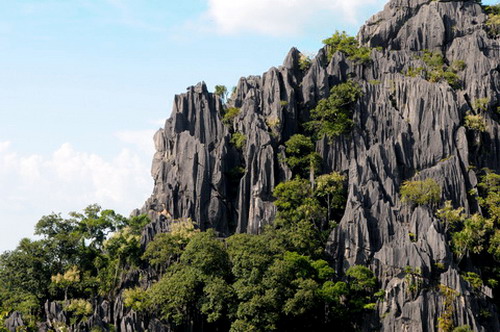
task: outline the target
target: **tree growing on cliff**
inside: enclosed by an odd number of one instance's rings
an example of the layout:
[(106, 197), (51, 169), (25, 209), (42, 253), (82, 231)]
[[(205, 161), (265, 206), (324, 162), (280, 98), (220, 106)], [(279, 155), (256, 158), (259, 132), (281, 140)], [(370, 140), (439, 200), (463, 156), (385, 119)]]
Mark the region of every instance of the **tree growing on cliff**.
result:
[(315, 170), (320, 166), (321, 158), (317, 152), (315, 152), (315, 147), (311, 138), (301, 134), (296, 134), (291, 136), (289, 140), (285, 142), (286, 149), (285, 150), (287, 156), (285, 160), (292, 170), (293, 173), (303, 178), (309, 177), (311, 183), (313, 183)]
[(315, 108), (311, 110), (311, 115), (312, 121), (306, 123), (306, 128), (314, 132), (318, 139), (326, 136), (331, 140), (335, 137), (348, 132), (353, 125), (352, 115), (352, 111), (354, 104), (362, 95), (362, 90), (358, 83), (352, 80), (345, 82), (332, 87), (329, 97), (324, 99), (320, 100)]

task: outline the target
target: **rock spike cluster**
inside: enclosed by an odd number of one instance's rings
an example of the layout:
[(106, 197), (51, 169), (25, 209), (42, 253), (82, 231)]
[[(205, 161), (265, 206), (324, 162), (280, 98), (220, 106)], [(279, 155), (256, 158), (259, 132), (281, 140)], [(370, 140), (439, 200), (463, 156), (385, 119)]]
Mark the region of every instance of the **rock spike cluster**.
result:
[[(175, 97), (172, 115), (154, 137), (156, 151), (151, 169), (155, 184), (152, 195), (138, 213), (150, 213), (154, 220), (144, 229), (142, 240), (144, 247), (158, 233), (168, 231), (168, 222), (156, 213), (164, 203), (174, 218), (193, 218), (202, 230), (213, 228), (223, 237), (239, 232), (259, 233), (264, 225), (272, 223), (276, 214), (272, 193), (277, 184), (291, 178), (292, 172), (283, 161), (285, 154), (284, 142), (299, 130), (300, 124), (309, 119), (309, 111), (322, 99), (328, 96), (331, 87), (352, 78), (362, 86), (363, 95), (356, 103), (353, 115), (355, 125), (351, 132), (337, 137), (332, 142), (325, 138), (316, 142), (316, 151), (322, 156), (322, 172), (340, 171), (348, 177), (348, 196), (346, 210), (338, 226), (330, 235), (326, 250), (339, 273), (356, 264), (365, 264), (373, 270), (386, 294), (371, 318), (365, 321), (365, 330), (396, 331), (438, 331), (438, 319), (446, 309), (447, 304), (439, 285), (455, 291), (457, 296), (451, 303), (455, 325), (468, 325), (475, 331), (500, 331), (497, 309), (490, 302), (491, 290), (485, 286), (480, 293), (474, 291), (460, 276), (442, 225), (428, 206), (410, 206), (402, 202), (399, 192), (404, 180), (434, 179), (441, 187), (441, 203), (450, 199), (455, 207), (464, 207), (467, 214), (481, 210), (466, 194), (477, 186), (478, 179), (472, 169), (486, 167), (500, 173), (500, 125), (494, 112), (485, 112), (486, 132), (473, 134), (463, 126), (465, 116), (477, 99), (488, 98), (490, 105), (500, 105), (500, 39), (489, 36), (485, 28), (487, 17), (476, 1), (391, 0), (380, 13), (376, 14), (359, 30), (358, 39), (361, 45), (373, 48), (370, 63), (358, 63), (339, 51), (329, 59), (326, 48), (320, 50), (307, 69), (300, 69), (300, 50), (292, 48), (281, 66), (272, 68), (261, 76), (241, 78), (227, 106), (201, 82)], [(115, 303), (102, 302), (92, 319), (115, 324), (123, 331), (134, 331), (148, 328), (153, 331), (168, 331), (157, 319), (142, 320), (118, 299)], [(431, 82), (418, 75), (406, 75), (409, 69), (424, 66), (421, 55), (423, 51), (441, 52), (447, 66), (460, 59), (466, 67), (458, 73), (461, 87), (453, 87), (445, 81)], [(224, 112), (229, 106), (239, 109), (234, 119), (224, 122)], [(246, 139), (238, 148), (230, 141), (236, 132)], [(493, 313), (489, 318), (479, 317), (482, 309)], [(56, 316), (60, 310), (45, 308), (49, 315)], [(244, 172), (235, 177), (233, 170), (243, 168)], [(410, 282), (418, 282), (422, 287), (415, 289)], [(445, 268), (435, 269), (436, 263)]]

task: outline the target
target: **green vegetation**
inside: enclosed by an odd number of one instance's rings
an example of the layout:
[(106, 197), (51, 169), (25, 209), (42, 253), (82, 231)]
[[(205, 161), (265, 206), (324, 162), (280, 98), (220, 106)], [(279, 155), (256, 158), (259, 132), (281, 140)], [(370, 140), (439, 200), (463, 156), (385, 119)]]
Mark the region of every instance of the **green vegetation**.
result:
[(417, 242), (417, 235), (415, 233), (409, 232), (411, 233), (408, 233), (409, 238), (411, 242)]
[(337, 172), (333, 172), (333, 173), (321, 175), (316, 180), (315, 195), (321, 200), (325, 203), (323, 204), (327, 209), (327, 220), (330, 221), (332, 220), (332, 216), (333, 211), (342, 209), (346, 202), (346, 189), (345, 187), (346, 177)]
[(441, 220), (445, 227), (445, 234), (449, 229), (454, 229), (460, 225), (465, 220), (464, 207), (457, 208), (459, 209), (454, 209), (451, 201), (446, 201), (444, 207), (438, 210), (437, 210), (436, 214), (437, 218)]
[(406, 76), (412, 77), (416, 77), (421, 76), (425, 77), (426, 73), (425, 68), (423, 67), (419, 67), (413, 68), (415, 67), (409, 67), (407, 71)]
[(42, 317), (43, 304), (47, 301), (65, 301), (64, 309), (74, 323), (88, 316), (91, 309), (90, 303), (86, 299), (99, 295), (105, 298), (113, 295), (121, 274), (134, 269), (140, 264), (140, 245), (139, 236), (148, 219), (144, 216), (127, 219), (111, 210), (103, 210), (97, 205), (90, 205), (81, 213), (70, 213), (70, 217), (66, 219), (57, 214), (53, 214), (42, 217), (35, 227), (35, 232), (42, 238), (35, 241), (23, 239), (15, 250), (0, 254), (0, 312), (19, 311), (30, 328), (34, 328), (34, 323)]
[(319, 139), (325, 135), (331, 139), (349, 131), (353, 124), (352, 115), (352, 109), (354, 104), (362, 95), (362, 88), (355, 82), (350, 80), (345, 83), (338, 84), (330, 89), (330, 97), (320, 100), (317, 106), (311, 112), (312, 121), (306, 123), (306, 128), (313, 131)]
[[(348, 269), (344, 278), (340, 277), (324, 258), (325, 232), (328, 227), (317, 218), (324, 218), (327, 209), (343, 210), (345, 199), (344, 178), (336, 172), (317, 180), (322, 188), (314, 191), (307, 180), (297, 179), (278, 184), (274, 192), (278, 214), (275, 226), (268, 226), (261, 235), (237, 234), (223, 240), (217, 238), (214, 231), (199, 232), (190, 227), (189, 236), (184, 236), (177, 247), (173, 249), (174, 254), (166, 254), (167, 250), (152, 250), (162, 255), (148, 255), (150, 262), (162, 256), (165, 270), (157, 282), (147, 289), (132, 288), (124, 292), (124, 304), (136, 310), (155, 313), (163, 320), (179, 328), (190, 326), (196, 329), (191, 322), (202, 319), (204, 326), (216, 330), (247, 331), (285, 331), (322, 330), (335, 327), (347, 332), (355, 328), (360, 314), (375, 307), (377, 279), (367, 267), (353, 266)], [(165, 235), (159, 234), (148, 246), (147, 252), (165, 241)], [(169, 233), (169, 237), (178, 238), (178, 234)]]
[(488, 32), (493, 36), (498, 36), (500, 33), (500, 4), (495, 4), (497, 5), (485, 6), (485, 11), (488, 15), (488, 19), (486, 23), (487, 29), (488, 27)]
[(478, 132), (485, 132), (486, 130), (486, 124), (484, 118), (480, 115), (474, 115), (469, 112), (468, 112), (464, 118), (464, 125), (467, 129), (472, 130)]
[(417, 294), (420, 290), (423, 284), (422, 272), (421, 272), (420, 268), (412, 268), (411, 266), (407, 266), (404, 271), (405, 273), (405, 282), (407, 285), (409, 291), (413, 294)]
[(230, 142), (232, 144), (239, 150), (243, 150), (243, 149), (245, 146), (247, 138), (246, 137), (243, 133), (238, 132), (234, 132), (231, 137)]
[(476, 113), (485, 112), (489, 109), (488, 108), (490, 102), (489, 98), (481, 98), (474, 100), (474, 101), (472, 106), (474, 110)]
[(228, 92), (227, 87), (223, 85), (216, 85), (214, 94), (219, 97), (220, 97), (223, 102), (225, 102), (227, 98)]
[(466, 272), (466, 273), (462, 275), (463, 279), (467, 281), (476, 292), (480, 291), (483, 285), (483, 282), (479, 275), (473, 272)]
[(321, 161), (321, 157), (314, 150), (314, 144), (310, 137), (305, 136), (301, 134), (294, 134), (289, 140), (285, 142), (286, 149), (285, 150), (287, 157), (285, 161), (290, 167), (295, 175), (305, 178), (317, 169)]
[(357, 63), (363, 64), (371, 62), (371, 57), (370, 57), (372, 49), (368, 47), (360, 47), (355, 37), (349, 36), (344, 31), (340, 32), (336, 31), (330, 38), (323, 40), (323, 42), (327, 47), (328, 60), (330, 60), (337, 51), (339, 51), (347, 55), (348, 59), (349, 59)]
[(84, 299), (72, 299), (64, 306), (64, 310), (68, 313), (70, 313), (72, 317), (70, 319), (71, 323), (73, 324), (86, 318), (90, 316), (93, 312), (92, 304), (88, 301)]
[(474, 260), (480, 269), (480, 274), (471, 271), (467, 271), (461, 275), (470, 284), (473, 289), (477, 291), (485, 284), (493, 288), (494, 292), (498, 291), (498, 287), (500, 278), (500, 208), (500, 175), (487, 171), (481, 179), (476, 192), (476, 198), (482, 209), (483, 214), (476, 213), (468, 217), (464, 212), (464, 208), (460, 207), (456, 209), (452, 207), (451, 202), (446, 202), (444, 207), (437, 211), (436, 215), (445, 225), (445, 230), (451, 241), (451, 247), (459, 264), (469, 258)]
[(441, 315), (438, 318), (438, 327), (440, 331), (447, 332), (452, 332), (454, 325), (453, 318), (454, 312), (454, 308), (453, 304), (457, 296), (457, 292), (451, 288), (441, 284), (440, 283), (439, 287), (443, 302), (443, 306), (444, 308)]
[(409, 203), (419, 205), (433, 205), (439, 202), (441, 198), (441, 189), (435, 180), (431, 178), (424, 179), (426, 180), (405, 181), (401, 187), (400, 191), (401, 197), (403, 203)]
[(455, 60), (448, 66), (446, 65), (445, 60), (442, 54), (438, 52), (423, 51), (422, 55), (417, 58), (421, 59), (425, 63), (426, 67), (409, 67), (406, 73), (406, 76), (415, 77), (419, 76), (431, 82), (435, 82), (446, 81), (453, 89), (460, 89), (462, 84), (460, 79), (458, 73), (466, 68), (466, 64), (461, 60)]
[(310, 67), (312, 63), (312, 61), (310, 57), (301, 53), (299, 59), (299, 67), (303, 72), (307, 71)]
[(276, 137), (278, 134), (278, 127), (279, 127), (281, 123), (280, 119), (276, 116), (275, 116), (269, 115), (271, 116), (266, 117), (266, 124), (271, 130), (271, 136), (272, 136)]
[(232, 124), (237, 115), (240, 113), (240, 108), (233, 107), (229, 107), (225, 112), (223, 116), (222, 121), (225, 125), (230, 126), (232, 126)]

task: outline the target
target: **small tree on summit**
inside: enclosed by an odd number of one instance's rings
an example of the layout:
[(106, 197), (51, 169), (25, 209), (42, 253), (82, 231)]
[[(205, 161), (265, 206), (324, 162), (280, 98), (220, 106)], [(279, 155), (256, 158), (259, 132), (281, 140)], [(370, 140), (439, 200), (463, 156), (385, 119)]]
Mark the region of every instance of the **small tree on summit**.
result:
[(228, 91), (226, 87), (227, 86), (221, 85), (216, 85), (214, 94), (222, 99), (223, 103), (225, 103), (227, 98)]

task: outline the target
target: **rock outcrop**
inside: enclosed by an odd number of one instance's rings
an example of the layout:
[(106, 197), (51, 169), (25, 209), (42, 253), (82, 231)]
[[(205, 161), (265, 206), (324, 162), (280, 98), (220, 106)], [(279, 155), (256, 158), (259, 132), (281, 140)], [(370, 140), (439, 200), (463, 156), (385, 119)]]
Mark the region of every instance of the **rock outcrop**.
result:
[[(239, 232), (258, 233), (265, 224), (272, 223), (276, 212), (271, 191), (278, 183), (291, 178), (291, 172), (283, 162), (284, 142), (297, 131), (301, 122), (309, 118), (308, 111), (321, 99), (327, 97), (331, 87), (352, 77), (361, 84), (364, 94), (355, 107), (353, 132), (329, 142), (325, 139), (317, 143), (317, 150), (323, 158), (323, 172), (338, 171), (348, 174), (349, 190), (347, 206), (344, 216), (330, 237), (327, 250), (340, 271), (354, 264), (367, 264), (374, 270), (387, 291), (385, 300), (378, 306), (378, 314), (366, 327), (378, 327), (383, 331), (437, 331), (438, 318), (443, 310), (443, 297), (436, 285), (444, 285), (460, 293), (454, 304), (454, 320), (459, 325), (469, 324), (476, 331), (500, 330), (496, 308), (490, 304), (487, 288), (483, 294), (475, 294), (460, 277), (442, 226), (429, 208), (409, 207), (401, 203), (399, 189), (404, 180), (433, 178), (442, 186), (442, 201), (448, 200), (472, 213), (478, 210), (477, 204), (470, 201), (467, 193), (479, 183), (472, 167), (500, 170), (500, 143), (498, 117), (491, 112), (484, 113), (487, 130), (476, 137), (463, 127), (465, 113), (471, 110), (474, 99), (488, 98), (490, 107), (498, 105), (500, 96), (500, 41), (490, 37), (485, 30), (486, 17), (480, 5), (473, 1), (392, 0), (361, 28), (358, 38), (361, 44), (372, 48), (372, 63), (362, 64), (354, 62), (338, 51), (329, 61), (325, 49), (321, 49), (306, 72), (299, 68), (300, 51), (292, 48), (281, 67), (272, 68), (261, 76), (251, 76), (240, 80), (227, 106), (241, 108), (229, 127), (223, 124), (220, 99), (207, 91), (205, 84), (201, 83), (176, 98), (172, 116), (155, 136), (156, 152), (152, 169), (155, 185), (153, 194), (143, 209), (147, 211), (164, 202), (176, 217), (190, 217), (199, 223), (202, 229), (212, 227), (223, 235)], [(449, 65), (458, 60), (465, 62), (465, 69), (458, 73), (461, 87), (453, 87), (445, 81), (430, 82), (419, 76), (412, 77), (404, 75), (410, 68), (426, 66), (419, 57), (425, 49), (443, 54), (445, 63)], [(410, 290), (404, 271), (407, 266), (421, 270), (422, 290)], [(243, 133), (247, 141), (239, 151), (230, 142), (231, 132)], [(246, 170), (235, 186), (230, 171), (238, 165)], [(147, 243), (161, 227), (155, 220), (142, 240)], [(481, 309), (493, 313), (489, 319), (478, 317)], [(444, 264), (444, 271), (436, 271), (435, 263)]]
[[(202, 82), (175, 97), (172, 115), (154, 137), (156, 150), (151, 171), (155, 183), (153, 193), (139, 213), (149, 213), (153, 221), (144, 229), (141, 243), (145, 247), (157, 233), (169, 231), (168, 219), (161, 217), (160, 210), (165, 207), (176, 218), (192, 218), (202, 230), (213, 228), (223, 237), (238, 232), (259, 233), (265, 225), (273, 222), (276, 213), (272, 191), (277, 184), (292, 177), (292, 172), (283, 161), (285, 154), (284, 142), (299, 130), (303, 122), (309, 120), (309, 111), (338, 84), (352, 78), (362, 86), (363, 94), (354, 107), (354, 130), (329, 142), (326, 138), (316, 142), (316, 151), (322, 156), (322, 172), (338, 171), (348, 175), (348, 198), (344, 215), (330, 236), (326, 250), (339, 273), (356, 264), (367, 265), (375, 272), (386, 294), (371, 318), (365, 320), (365, 330), (396, 331), (438, 331), (438, 318), (447, 310), (440, 286), (456, 291), (452, 306), (455, 325), (469, 325), (475, 331), (500, 331), (497, 308), (491, 302), (491, 290), (484, 286), (481, 292), (474, 291), (461, 277), (447, 240), (444, 227), (429, 207), (403, 205), (399, 192), (404, 180), (432, 178), (442, 187), (442, 201), (450, 200), (455, 207), (463, 206), (468, 214), (481, 210), (468, 193), (479, 184), (474, 169), (489, 168), (500, 173), (500, 117), (491, 110), (500, 104), (500, 40), (488, 35), (485, 24), (487, 17), (476, 1), (391, 0), (382, 11), (371, 18), (358, 33), (359, 44), (372, 48), (370, 63), (358, 63), (339, 51), (330, 58), (326, 48), (320, 50), (306, 70), (300, 65), (301, 53), (295, 48), (291, 49), (283, 64), (259, 76), (242, 77), (226, 106)], [(119, 297), (115, 302), (96, 301), (94, 314), (85, 324), (73, 328), (83, 330), (93, 326), (115, 325), (122, 331), (170, 331), (154, 317), (143, 317), (124, 307)], [(445, 80), (430, 82), (420, 75), (405, 75), (413, 68), (426, 67), (421, 55), (426, 50), (441, 53), (446, 66), (461, 61), (463, 68), (458, 71), (459, 84), (450, 84)], [(464, 128), (465, 113), (473, 110), (474, 101), (487, 98), (490, 111), (483, 112), (487, 130), (479, 133)], [(46, 303), (47, 322), (66, 320), (57, 303)], [(233, 119), (222, 119), (227, 107), (240, 109)], [(230, 140), (237, 132), (244, 143), (237, 146)], [(19, 326), (20, 317), (11, 316), (9, 326)], [(126, 276), (124, 282), (138, 282), (138, 276)], [(418, 272), (408, 277), (408, 268)]]

